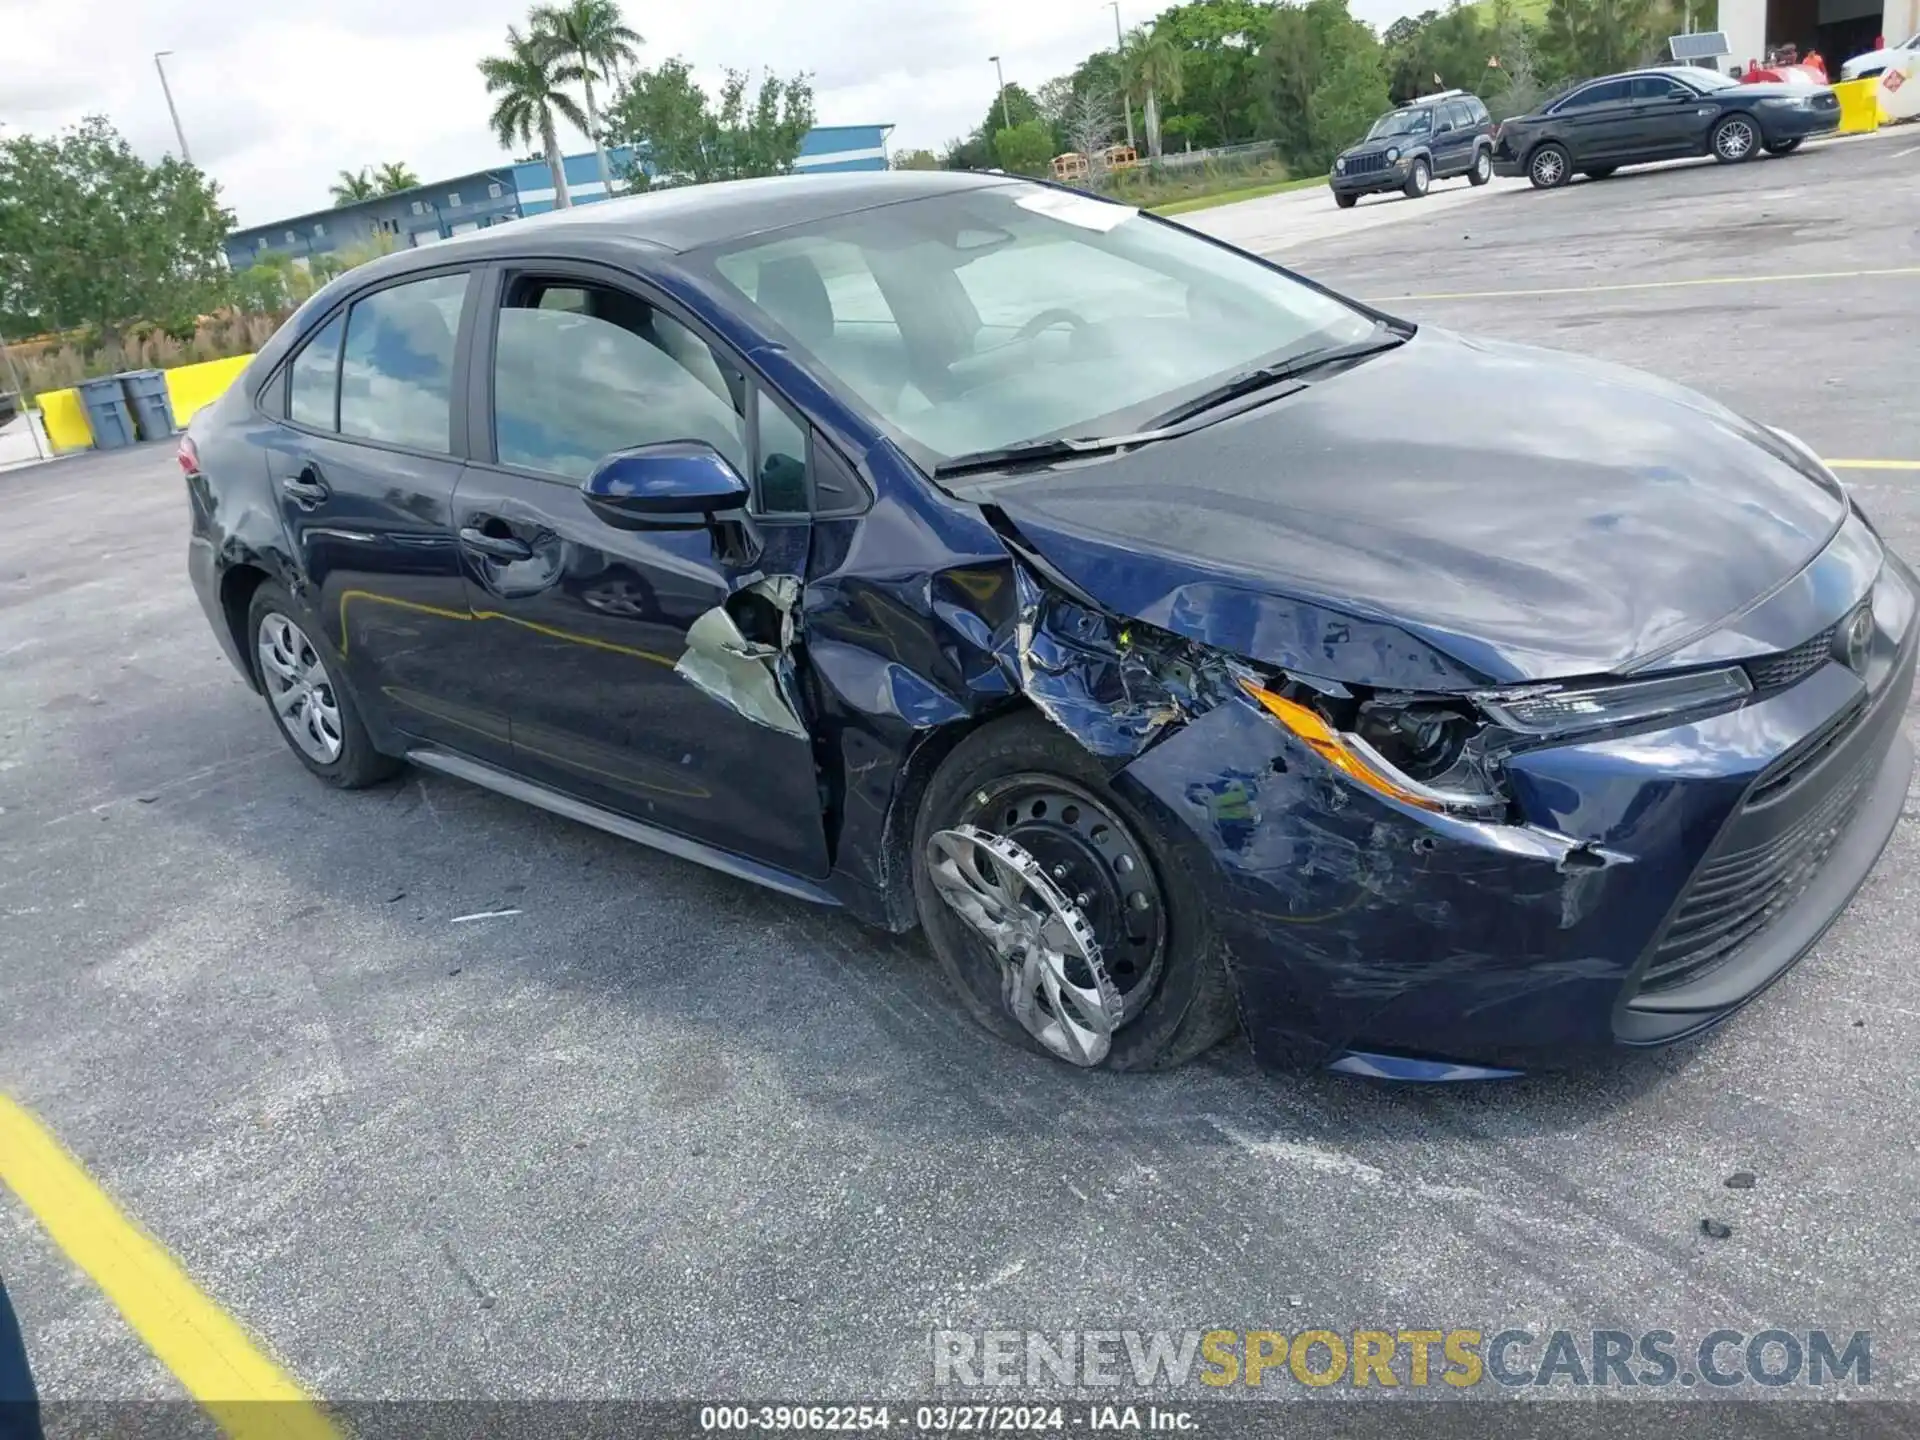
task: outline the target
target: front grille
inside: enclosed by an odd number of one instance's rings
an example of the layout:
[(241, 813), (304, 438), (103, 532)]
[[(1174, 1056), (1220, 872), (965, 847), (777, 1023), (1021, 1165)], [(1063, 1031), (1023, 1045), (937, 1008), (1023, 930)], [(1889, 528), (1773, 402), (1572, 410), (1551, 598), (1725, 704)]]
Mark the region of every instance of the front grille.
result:
[[(1659, 992), (1697, 979), (1727, 960), (1793, 902), (1813, 879), (1850, 820), (1880, 756), (1879, 747), (1870, 747), (1860, 761), (1799, 819), (1757, 844), (1713, 856), (1698, 872), (1680, 909), (1654, 953), (1641, 981), (1641, 992)], [(1853, 709), (1789, 758), (1790, 764), (1763, 779), (1746, 804), (1748, 812), (1777, 795), (1837, 746), (1860, 718), (1861, 709)]]
[(1348, 157), (1344, 173), (1349, 175), (1371, 173), (1387, 169), (1388, 162), (1384, 152)]
[(1838, 628), (1837, 623), (1790, 650), (1745, 662), (1745, 668), (1756, 694), (1787, 688), (1820, 667), (1831, 655), (1834, 638)]

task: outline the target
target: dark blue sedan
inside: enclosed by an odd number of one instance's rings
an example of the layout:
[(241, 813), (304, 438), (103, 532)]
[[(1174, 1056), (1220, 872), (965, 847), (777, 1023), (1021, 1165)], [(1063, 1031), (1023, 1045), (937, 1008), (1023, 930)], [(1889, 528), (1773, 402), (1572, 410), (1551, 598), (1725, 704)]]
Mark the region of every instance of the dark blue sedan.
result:
[(1077, 1065), (1137, 1069), (1183, 1062), (1243, 1024), (1259, 1059), (1426, 1080), (1477, 1076), (1695, 1034), (1748, 1002), (1806, 952), (1867, 874), (1897, 820), (1912, 762), (1900, 725), (1914, 674), (1916, 578), (1801, 442), (1639, 372), (1401, 323), (1239, 251), (1125, 207), (1008, 177), (906, 172), (783, 179), (664, 191), (507, 226), (357, 268), (306, 303), (180, 447), (192, 504), (191, 574), (215, 633), (303, 765), (342, 789), (374, 784), (408, 760), (897, 931), (922, 926), (959, 1001), (991, 1032)]

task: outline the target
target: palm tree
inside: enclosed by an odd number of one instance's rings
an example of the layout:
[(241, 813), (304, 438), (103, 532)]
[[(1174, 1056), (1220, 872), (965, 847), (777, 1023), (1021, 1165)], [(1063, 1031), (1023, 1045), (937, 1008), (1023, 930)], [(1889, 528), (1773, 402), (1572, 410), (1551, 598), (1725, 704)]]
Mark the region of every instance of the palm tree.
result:
[(584, 131), (587, 124), (572, 96), (560, 87), (562, 61), (544, 40), (523, 36), (516, 26), (507, 27), (507, 55), (482, 59), (479, 65), (488, 93), (497, 97), (489, 123), (504, 149), (529, 144), (538, 135), (554, 180), (556, 209), (570, 208), (572, 202), (566, 183), (563, 158), (557, 135), (555, 112)]
[(373, 198), (381, 193), (375, 182), (369, 176), (366, 168), (362, 167), (358, 172), (339, 171), (339, 180), (329, 188), (336, 207), (346, 206)]
[(577, 81), (583, 84), (588, 133), (595, 145), (601, 182), (608, 197), (612, 196), (612, 178), (595, 102), (594, 85), (595, 78), (610, 84), (620, 64), (634, 62), (643, 37), (623, 23), (623, 15), (614, 0), (571, 0), (563, 6), (541, 5), (529, 15), (535, 36), (551, 46), (554, 53), (565, 61), (555, 75), (563, 82)]
[(372, 175), (379, 194), (392, 194), (419, 186), (421, 182), (416, 174), (403, 162), (386, 162), (377, 167)]
[(1144, 116), (1150, 154), (1156, 158), (1162, 153), (1157, 96), (1163, 92), (1171, 102), (1179, 102), (1184, 88), (1181, 51), (1168, 30), (1157, 25), (1152, 27), (1136, 27), (1120, 57), (1129, 90), (1144, 89), (1146, 96)]

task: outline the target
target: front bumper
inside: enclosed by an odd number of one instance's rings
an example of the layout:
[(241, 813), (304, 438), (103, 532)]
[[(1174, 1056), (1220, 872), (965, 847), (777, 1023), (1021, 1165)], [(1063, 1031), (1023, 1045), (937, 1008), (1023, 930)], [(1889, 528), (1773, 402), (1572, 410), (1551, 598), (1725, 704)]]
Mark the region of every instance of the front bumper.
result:
[[(1136, 760), (1120, 778), (1138, 804), (1164, 818), (1216, 891), (1212, 897), (1256, 1057), (1271, 1065), (1328, 1064), (1353, 1055), (1408, 1057), (1480, 1067), (1552, 1068), (1607, 1049), (1664, 1044), (1708, 1029), (1759, 994), (1813, 945), (1871, 869), (1897, 820), (1914, 760), (1901, 728), (1915, 669), (1914, 576), (1889, 555), (1885, 569), (1909, 596), (1894, 633), (1881, 631), (1866, 679), (1835, 662), (1739, 709), (1657, 731), (1533, 750), (1509, 762), (1509, 777), (1526, 824), (1482, 824), (1409, 809), (1334, 777), (1250, 704), (1223, 704)], [(1760, 916), (1759, 928), (1712, 965), (1651, 989), (1652, 965), (1684, 912), (1695, 926), (1705, 885), (1766, 845), (1819, 859)], [(1841, 781), (1854, 781), (1842, 813), (1829, 813)]]
[(1337, 194), (1361, 195), (1397, 191), (1404, 187), (1411, 171), (1411, 160), (1403, 160), (1384, 168), (1347, 176), (1337, 171), (1329, 174), (1329, 188)]
[(1840, 113), (1837, 103), (1830, 109), (1760, 106), (1760, 122), (1765, 140), (1770, 143), (1805, 138), (1836, 132), (1840, 123)]

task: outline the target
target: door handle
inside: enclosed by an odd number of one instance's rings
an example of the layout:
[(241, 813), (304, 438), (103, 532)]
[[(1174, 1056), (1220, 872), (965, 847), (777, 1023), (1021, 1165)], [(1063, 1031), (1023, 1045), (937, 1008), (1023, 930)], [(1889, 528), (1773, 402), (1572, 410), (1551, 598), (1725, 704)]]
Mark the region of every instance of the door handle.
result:
[(459, 530), (460, 542), (468, 549), (487, 558), (504, 562), (524, 561), (532, 557), (531, 547), (515, 537), (489, 535), (477, 527), (465, 526)]
[(319, 504), (329, 498), (330, 490), (323, 480), (317, 467), (310, 463), (302, 467), (296, 476), (283, 478), (281, 484), (283, 491), (299, 503), (310, 506)]

